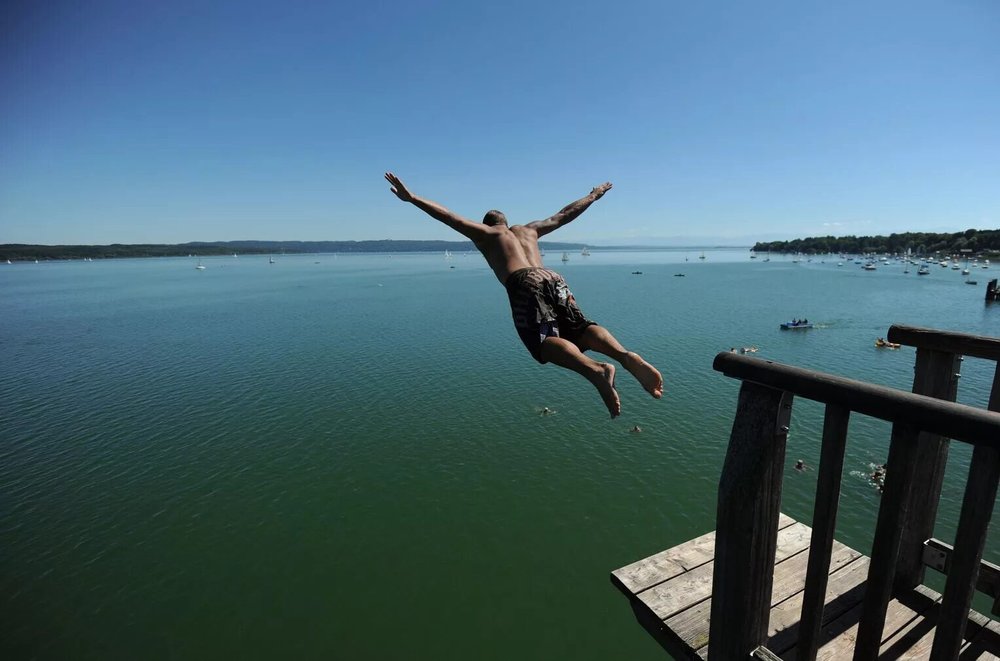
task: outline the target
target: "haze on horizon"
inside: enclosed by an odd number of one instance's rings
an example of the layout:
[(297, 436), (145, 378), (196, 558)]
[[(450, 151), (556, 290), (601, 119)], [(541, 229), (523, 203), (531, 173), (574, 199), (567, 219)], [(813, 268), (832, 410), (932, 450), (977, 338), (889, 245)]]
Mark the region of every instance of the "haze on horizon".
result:
[(415, 191), (477, 221), (488, 208), (501, 208), (515, 224), (548, 216), (606, 179), (615, 189), (552, 240), (600, 245), (752, 245), (754, 241), (915, 231), (949, 232), (1000, 227), (1000, 5), (989, 2), (850, 2), (811, 7), (793, 2), (724, 6), (669, 2), (479, 3), (281, 3), (268, 1), (39, 3), (15, 0), (0, 7), (5, 36), (0, 46), (0, 243), (67, 244), (154, 243), (229, 240), (454, 240), (461, 237), (390, 195), (381, 173), (392, 169)]

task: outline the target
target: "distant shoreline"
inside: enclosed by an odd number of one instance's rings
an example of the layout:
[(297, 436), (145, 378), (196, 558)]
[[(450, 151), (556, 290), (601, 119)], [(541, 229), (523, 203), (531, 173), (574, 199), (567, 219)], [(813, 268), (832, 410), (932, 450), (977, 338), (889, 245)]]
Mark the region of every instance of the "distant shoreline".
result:
[[(244, 241), (192, 242), (177, 244), (46, 245), (38, 244), (0, 244), (0, 261), (18, 261), (167, 257), (247, 255), (309, 254), (326, 253), (357, 254), (375, 253), (438, 252), (450, 251), (458, 253), (475, 251), (472, 241), (379, 240), (366, 241)], [(750, 250), (750, 246), (706, 246), (700, 247), (676, 246), (597, 246), (592, 244), (557, 242), (540, 242), (540, 248), (551, 251), (581, 251), (585, 246), (595, 250), (614, 251), (662, 250), (683, 251), (726, 249), (741, 249)]]

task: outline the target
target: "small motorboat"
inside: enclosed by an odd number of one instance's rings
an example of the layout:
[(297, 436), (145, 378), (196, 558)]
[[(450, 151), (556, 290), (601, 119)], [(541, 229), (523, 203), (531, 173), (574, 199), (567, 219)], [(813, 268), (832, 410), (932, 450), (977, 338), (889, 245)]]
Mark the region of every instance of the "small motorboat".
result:
[(882, 338), (877, 338), (875, 342), (875, 347), (878, 348), (899, 349), (902, 345), (898, 343), (892, 343), (887, 341)]
[(804, 329), (813, 328), (814, 324), (805, 320), (794, 320), (787, 322), (782, 322), (779, 327), (783, 330), (787, 330)]

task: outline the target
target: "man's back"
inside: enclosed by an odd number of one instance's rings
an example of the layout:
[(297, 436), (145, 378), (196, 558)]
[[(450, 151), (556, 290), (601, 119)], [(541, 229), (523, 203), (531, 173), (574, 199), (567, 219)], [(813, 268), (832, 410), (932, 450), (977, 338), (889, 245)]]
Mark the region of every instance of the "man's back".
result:
[(511, 273), (522, 268), (542, 266), (537, 240), (537, 231), (525, 225), (517, 225), (510, 227), (500, 225), (487, 229), (478, 240), (473, 241), (484, 256), (500, 282), (504, 284)]

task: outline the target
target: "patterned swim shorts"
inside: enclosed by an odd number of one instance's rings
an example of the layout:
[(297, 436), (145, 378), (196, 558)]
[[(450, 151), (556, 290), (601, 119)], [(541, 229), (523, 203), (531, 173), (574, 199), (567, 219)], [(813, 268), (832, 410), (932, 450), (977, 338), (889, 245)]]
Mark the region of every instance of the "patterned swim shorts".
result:
[(548, 337), (561, 337), (576, 344), (581, 334), (587, 327), (597, 323), (587, 319), (579, 308), (565, 280), (556, 272), (540, 267), (531, 267), (514, 271), (508, 278), (505, 284), (510, 302), (514, 325), (522, 341), (533, 357), (540, 363), (544, 363), (540, 355), (541, 343)]

